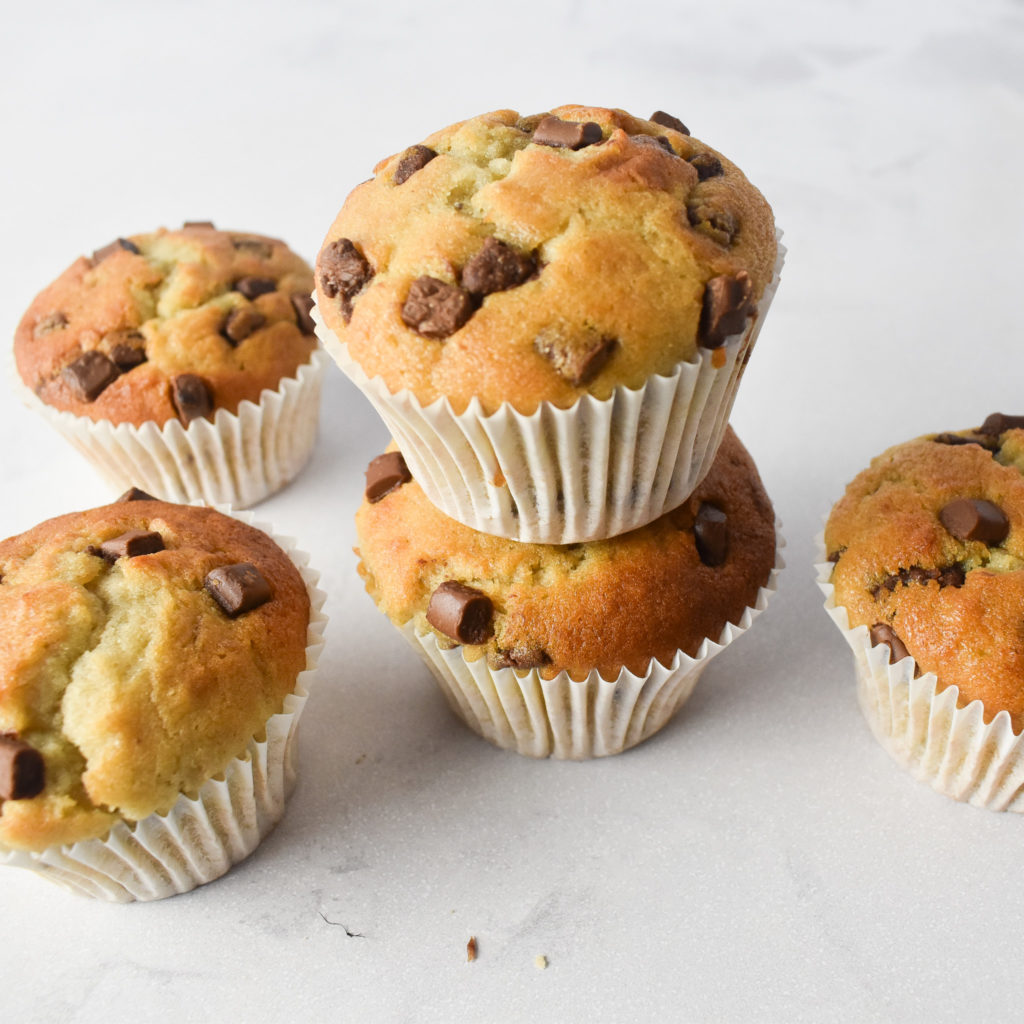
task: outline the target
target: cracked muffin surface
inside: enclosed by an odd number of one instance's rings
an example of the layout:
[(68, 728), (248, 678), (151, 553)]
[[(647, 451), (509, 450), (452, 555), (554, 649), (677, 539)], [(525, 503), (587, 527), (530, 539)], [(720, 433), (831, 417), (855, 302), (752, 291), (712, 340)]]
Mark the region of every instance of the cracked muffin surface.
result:
[[(304, 666), (309, 599), (302, 577), (286, 554), (263, 532), (208, 508), (173, 505), (144, 497), (50, 520), (0, 545), (0, 845), (29, 850), (101, 836), (119, 819), (134, 821), (169, 810), (181, 793), (192, 793), (227, 765), (280, 709)], [(38, 769), (40, 779), (11, 770), (20, 763)]]
[(837, 604), (846, 608), (851, 626), (868, 626), (873, 644), (887, 644), (892, 662), (910, 654), (921, 671), (936, 673), (940, 690), (956, 684), (960, 707), (978, 698), (984, 705), (985, 720), (1006, 709), (1017, 732), (1024, 728), (1024, 418), (995, 413), (978, 428), (929, 435), (888, 449), (851, 482), (829, 517), (824, 535)]
[(48, 405), (86, 418), (137, 425), (211, 418), (219, 408), (235, 413), (243, 400), (258, 402), (263, 389), (274, 389), (309, 359), (317, 345), (309, 313), (313, 280), (309, 266), (280, 240), (241, 232), (221, 231), (206, 222), (122, 238), (76, 261), (34, 300), (15, 331), (15, 360), (21, 380)]
[(604, 399), (618, 386), (638, 387), (653, 374), (668, 374), (680, 361), (693, 359), (699, 346), (716, 347), (745, 327), (772, 276), (778, 248), (768, 203), (732, 162), (692, 137), (678, 119), (659, 113), (647, 121), (607, 108), (567, 106), (525, 119), (512, 110), (495, 111), (449, 127), (377, 165), (374, 177), (352, 191), (325, 239), (317, 264), (317, 304), (322, 316), (370, 378), (380, 376), (393, 394), (407, 387), (423, 405), (445, 396), (459, 412), (475, 397), (489, 413), (506, 402), (527, 415), (544, 401), (566, 408), (587, 392)]

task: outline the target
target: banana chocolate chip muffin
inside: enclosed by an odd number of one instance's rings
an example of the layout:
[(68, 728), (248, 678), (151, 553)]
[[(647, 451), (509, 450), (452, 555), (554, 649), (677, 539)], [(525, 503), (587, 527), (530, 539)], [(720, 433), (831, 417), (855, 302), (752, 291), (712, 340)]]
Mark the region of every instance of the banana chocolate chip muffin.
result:
[[(428, 493), (447, 513), (477, 528), (521, 539), (557, 542), (609, 536), (646, 522), (684, 500), (707, 469), (721, 436), (739, 377), (773, 290), (779, 252), (772, 213), (762, 195), (727, 158), (691, 136), (680, 120), (658, 111), (649, 121), (613, 109), (569, 106), (529, 118), (505, 109), (455, 124), (377, 165), (375, 176), (352, 191), (325, 239), (317, 265), (317, 303), (329, 349), (380, 410)], [(609, 472), (592, 478), (573, 469), (565, 454), (586, 448), (609, 465)], [(455, 454), (448, 464), (437, 451), (446, 447)]]
[(249, 853), (280, 816), (290, 769), (286, 748), (305, 695), (299, 677), (307, 668), (311, 599), (302, 571), (265, 532), (209, 508), (167, 504), (135, 490), (115, 504), (50, 520), (0, 545), (0, 860), (54, 873), (83, 891), (115, 898), (152, 898), (179, 892), (216, 877)]
[(730, 624), (748, 625), (751, 610), (762, 606), (776, 556), (773, 511), (750, 457), (730, 429), (708, 476), (683, 505), (648, 525), (617, 538), (565, 546), (526, 544), (477, 532), (443, 515), (426, 497), (397, 450), (373, 460), (367, 473), (366, 499), (356, 516), (361, 573), (375, 602), (426, 659), (455, 708), (471, 727), (497, 744), (538, 756), (589, 756), (617, 752), (647, 737), (664, 723), (690, 691), (708, 658), (733, 636)]

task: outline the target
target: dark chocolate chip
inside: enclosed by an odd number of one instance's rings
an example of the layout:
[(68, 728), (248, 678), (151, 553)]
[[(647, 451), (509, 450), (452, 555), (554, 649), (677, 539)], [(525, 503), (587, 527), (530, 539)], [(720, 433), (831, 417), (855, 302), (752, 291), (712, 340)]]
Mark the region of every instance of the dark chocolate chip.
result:
[(995, 444), (991, 437), (974, 438), (968, 437), (953, 433), (941, 433), (932, 438), (933, 442), (951, 446), (961, 446), (973, 444), (992, 450)]
[(994, 413), (988, 416), (980, 428), (978, 428), (978, 432), (987, 435), (998, 435), (1008, 430), (1024, 428), (1024, 416), (1018, 416)]
[(38, 321), (35, 326), (33, 332), (34, 336), (38, 337), (46, 335), (56, 330), (66, 327), (68, 323), (68, 318), (63, 312), (57, 311), (47, 315)]
[(102, 543), (99, 548), (99, 555), (108, 561), (113, 562), (122, 557), (132, 558), (141, 555), (154, 553), (164, 550), (165, 546), (161, 534), (155, 531), (131, 530), (117, 537)]
[(697, 231), (703, 234), (723, 247), (731, 246), (738, 229), (734, 215), (728, 211), (703, 202), (698, 202), (687, 206), (687, 214), (690, 225)]
[(753, 286), (748, 274), (743, 270), (735, 276), (721, 275), (710, 279), (706, 284), (697, 337), (698, 344), (702, 347), (712, 349), (720, 347), (727, 338), (740, 332), (745, 328), (747, 318), (756, 313), (756, 305), (752, 298)]
[(185, 221), (183, 224), (183, 229), (191, 229), (200, 228), (215, 229), (214, 222), (207, 220), (201, 221)]
[(258, 239), (239, 237), (233, 237), (231, 240), (233, 248), (237, 251), (256, 258), (268, 260), (272, 257), (273, 251), (273, 246), (269, 242)]
[(91, 350), (84, 353), (64, 368), (62, 372), (62, 377), (76, 397), (82, 402), (93, 402), (120, 374), (119, 369), (108, 356), (97, 350)]
[(417, 144), (405, 150), (400, 159), (393, 176), (393, 182), (396, 186), (402, 184), (415, 173), (423, 168), (438, 155), (434, 150), (421, 144)]
[(950, 585), (955, 588), (959, 588), (963, 586), (966, 580), (966, 573), (962, 567), (955, 565), (940, 570), (937, 580), (941, 589)]
[(538, 354), (549, 361), (560, 376), (575, 387), (591, 382), (601, 371), (619, 346), (616, 338), (602, 337), (594, 331), (587, 331), (575, 336), (567, 336), (559, 329), (543, 330), (535, 339), (534, 347)]
[(721, 566), (726, 560), (729, 548), (729, 528), (726, 514), (720, 507), (708, 502), (701, 502), (694, 521), (694, 535), (697, 551), (702, 563), (710, 567)]
[(267, 318), (251, 307), (240, 307), (230, 311), (225, 318), (220, 329), (221, 335), (233, 346), (239, 344), (257, 330), (264, 326)]
[(513, 668), (523, 670), (527, 670), (544, 667), (551, 664), (551, 658), (541, 646), (515, 645), (508, 649), (499, 649), (492, 660), (493, 668)]
[(237, 563), (212, 570), (204, 579), (204, 586), (225, 613), (233, 618), (260, 606), (270, 600), (273, 594), (270, 584), (256, 566), (250, 563)]
[(12, 734), (0, 734), (0, 800), (17, 800), (33, 798), (41, 793), (45, 787), (45, 763), (40, 752)]
[(120, 503), (143, 500), (159, 500), (145, 491), (133, 486), (116, 499), (116, 503)]
[(423, 336), (436, 339), (447, 338), (467, 322), (474, 311), (473, 299), (465, 289), (428, 276), (423, 276), (414, 280), (401, 311), (402, 321)]
[(897, 585), (926, 584), (935, 580), (941, 587), (952, 586), (957, 589), (965, 583), (965, 572), (959, 565), (952, 565), (947, 567), (927, 569), (921, 566), (914, 566), (899, 569), (898, 572), (888, 575), (871, 592), (873, 597), (877, 597), (881, 590), (885, 589), (890, 592), (894, 592)]
[(238, 279), (234, 285), (234, 289), (251, 301), (261, 295), (275, 291), (277, 287), (277, 282), (270, 278), (249, 275)]
[(646, 146), (653, 146), (662, 149), (674, 156), (678, 156), (666, 136), (650, 136), (641, 134), (632, 137), (634, 143)]
[(493, 635), (493, 605), (488, 596), (476, 589), (454, 581), (446, 581), (438, 586), (431, 596), (426, 615), (427, 621), (439, 631), (450, 638), (462, 644), (481, 644)]
[(846, 548), (844, 547), (832, 552), (827, 556), (827, 560), (833, 564), (837, 563), (844, 552), (845, 552)]
[(649, 118), (650, 121), (672, 129), (684, 135), (690, 136), (690, 131), (682, 121), (676, 117), (661, 110), (656, 110)]
[(374, 272), (366, 258), (348, 238), (342, 238), (325, 246), (320, 255), (319, 264), (321, 285), (325, 294), (332, 298), (340, 296), (346, 321), (351, 316), (351, 301), (373, 276)]
[(519, 254), (507, 244), (489, 236), (480, 251), (469, 260), (462, 272), (461, 283), (470, 293), (481, 296), (508, 289), (520, 285), (536, 272), (537, 266), (533, 258)]
[(710, 152), (701, 152), (690, 158), (688, 162), (697, 170), (699, 182), (709, 178), (722, 175), (724, 172), (722, 164), (719, 158)]
[(147, 356), (143, 347), (120, 343), (113, 346), (111, 350), (111, 358), (121, 373), (125, 373), (147, 361)]
[(1010, 526), (1008, 518), (998, 506), (983, 499), (959, 498), (945, 505), (939, 513), (940, 520), (949, 533), (958, 539), (965, 541), (979, 541), (989, 544), (1000, 544), (1009, 533)]
[(889, 662), (893, 664), (909, 656), (907, 649), (902, 641), (891, 627), (884, 623), (877, 623), (870, 628), (870, 639), (873, 647), (883, 643), (890, 648)]
[(296, 323), (303, 335), (315, 335), (315, 323), (311, 315), (314, 301), (310, 295), (303, 293), (291, 293), (290, 300), (296, 315)]
[(554, 116), (548, 116), (541, 120), (534, 130), (532, 137), (533, 143), (559, 148), (577, 150), (602, 141), (603, 134), (600, 126), (594, 122), (578, 122), (566, 121)]
[(92, 261), (95, 265), (117, 252), (123, 250), (136, 254), (140, 253), (139, 249), (134, 243), (127, 239), (118, 237), (115, 241), (103, 247), (94, 251), (92, 255)]
[(371, 503), (376, 503), (405, 483), (411, 481), (412, 477), (404, 458), (399, 451), (385, 453), (373, 459), (369, 464), (365, 473), (366, 478), (365, 497)]
[(171, 396), (180, 420), (187, 425), (193, 420), (207, 416), (213, 408), (213, 400), (211, 390), (205, 381), (196, 374), (187, 373), (179, 375), (171, 379)]

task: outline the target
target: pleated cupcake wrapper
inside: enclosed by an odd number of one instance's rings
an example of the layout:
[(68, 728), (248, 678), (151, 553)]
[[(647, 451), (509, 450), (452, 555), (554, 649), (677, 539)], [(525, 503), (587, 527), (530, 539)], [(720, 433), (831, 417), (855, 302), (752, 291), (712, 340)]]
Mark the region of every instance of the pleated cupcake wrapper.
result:
[(445, 514), (474, 529), (524, 542), (566, 544), (616, 536), (652, 521), (686, 500), (709, 470), (720, 445), (745, 365), (777, 288), (786, 250), (780, 245), (774, 275), (744, 333), (732, 337), (717, 351), (701, 349), (695, 361), (680, 363), (670, 375), (653, 377), (638, 389), (618, 387), (607, 400), (585, 395), (567, 410), (545, 402), (531, 415), (523, 415), (506, 404), (488, 416), (477, 398), (460, 414), (444, 398), (424, 407), (408, 389), (392, 394), (380, 376), (370, 379), (314, 309), (319, 338), (337, 363), (370, 400), (395, 438), (414, 476), (431, 502)]
[(939, 690), (937, 675), (932, 671), (915, 678), (916, 663), (910, 656), (890, 665), (890, 648), (884, 644), (872, 646), (868, 626), (850, 627), (846, 608), (835, 603), (834, 589), (830, 581), (834, 566), (826, 560), (823, 537), (819, 537), (817, 582), (825, 597), (825, 608), (854, 653), (860, 707), (874, 735), (891, 757), (920, 781), (951, 798), (993, 810), (1024, 812), (1024, 736), (1014, 735), (1009, 714), (1002, 710), (986, 725), (982, 701), (977, 700), (958, 708), (959, 690), (955, 685)]
[(765, 585), (759, 589), (754, 605), (745, 609), (737, 624), (727, 623), (717, 640), (705, 639), (694, 658), (679, 650), (667, 667), (653, 658), (644, 676), (622, 669), (615, 680), (606, 680), (594, 669), (584, 680), (574, 680), (564, 671), (547, 680), (535, 669), (527, 671), (490, 667), (485, 656), (468, 662), (461, 647), (443, 649), (434, 633), (419, 633), (411, 621), (398, 629), (429, 668), (453, 711), (475, 732), (498, 747), (536, 758), (585, 759), (618, 754), (644, 741), (663, 727), (688, 698), (709, 660), (749, 629), (777, 588), (777, 577), (785, 565), (780, 553), (785, 541), (777, 530), (776, 562)]
[[(311, 615), (307, 633), (306, 668), (298, 675), (293, 692), (285, 698), (281, 712), (270, 717), (260, 734), (263, 738), (250, 737), (244, 754), (234, 758), (218, 776), (205, 782), (194, 797), (182, 794), (167, 814), (153, 814), (135, 823), (118, 822), (105, 837), (33, 852), (11, 849), (0, 844), (0, 863), (25, 868), (80, 894), (117, 902), (155, 900), (183, 893), (219, 877), (252, 853), (283, 815), (285, 802), (295, 783), (295, 753), (297, 728), (319, 660), (327, 618), (322, 611), (326, 595), (316, 585), (320, 575), (308, 567), (308, 555), (295, 549), (293, 539), (276, 536), (268, 526), (252, 523), (272, 537), (299, 569), (310, 597)], [(253, 516), (220, 510), (250, 524)]]
[(15, 373), (16, 385), (25, 404), (42, 415), (94, 465), (116, 490), (136, 486), (164, 500), (181, 503), (199, 499), (207, 504), (254, 505), (283, 487), (299, 473), (311, 455), (316, 436), (322, 379), (329, 360), (319, 348), (293, 377), (283, 379), (276, 390), (263, 390), (258, 403), (243, 400), (236, 413), (218, 409), (213, 420), (197, 419), (185, 427), (175, 419), (160, 426), (152, 422), (139, 426), (92, 420), (50, 407), (36, 396)]

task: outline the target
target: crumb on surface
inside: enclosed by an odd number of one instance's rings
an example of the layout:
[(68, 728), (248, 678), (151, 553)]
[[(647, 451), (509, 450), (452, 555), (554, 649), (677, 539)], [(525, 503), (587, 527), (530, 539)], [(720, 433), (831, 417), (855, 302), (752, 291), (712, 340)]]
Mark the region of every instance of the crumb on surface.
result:
[(534, 963), (535, 967), (541, 970), (545, 970), (548, 966), (548, 960), (546, 956), (542, 954), (538, 954), (534, 959)]
[(476, 960), (478, 949), (476, 936), (471, 936), (468, 941), (466, 947), (467, 962), (472, 962)]

